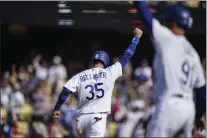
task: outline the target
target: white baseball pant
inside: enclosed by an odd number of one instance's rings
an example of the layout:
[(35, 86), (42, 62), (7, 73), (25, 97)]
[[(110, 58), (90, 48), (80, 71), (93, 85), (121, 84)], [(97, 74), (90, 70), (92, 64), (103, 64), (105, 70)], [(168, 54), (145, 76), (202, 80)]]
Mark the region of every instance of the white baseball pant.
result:
[(77, 123), (76, 124), (76, 128), (79, 134), (85, 134), (87, 138), (88, 137), (103, 137), (105, 136), (106, 126), (107, 118), (107, 114), (105, 113), (97, 113), (95, 114), (83, 114), (77, 117), (76, 119)]
[(192, 132), (194, 124), (195, 116), (195, 106), (193, 100), (190, 98), (179, 97), (173, 96), (167, 96), (169, 97), (165, 97), (156, 107), (156, 110), (149, 123), (147, 127), (146, 136), (147, 137), (171, 137), (175, 136), (178, 132), (182, 132), (180, 136), (187, 137), (192, 137)]

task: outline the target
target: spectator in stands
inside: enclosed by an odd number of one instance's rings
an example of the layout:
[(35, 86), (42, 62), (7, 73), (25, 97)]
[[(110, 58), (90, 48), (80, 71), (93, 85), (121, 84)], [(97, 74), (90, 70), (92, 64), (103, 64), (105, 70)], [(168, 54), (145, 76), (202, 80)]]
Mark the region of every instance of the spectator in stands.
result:
[(43, 119), (44, 115), (38, 115), (34, 114), (32, 117), (32, 119), (30, 123), (29, 129), (30, 131), (29, 136), (30, 138), (47, 137), (49, 136), (48, 127), (43, 123)]
[(142, 59), (141, 66), (136, 69), (134, 73), (135, 75), (136, 81), (137, 79), (135, 86), (136, 84), (136, 90), (141, 97), (144, 98), (145, 101), (148, 106), (148, 102), (147, 102), (150, 96), (153, 84), (152, 79), (152, 70), (149, 65), (147, 60), (144, 59), (143, 61)]
[(18, 73), (18, 79), (23, 82), (27, 79), (27, 75), (28, 75), (26, 68), (22, 65), (23, 66), (20, 66)]
[(121, 108), (126, 106), (125, 103), (126, 105), (126, 100), (125, 99), (119, 91), (115, 91), (113, 96), (112, 99), (112, 112), (111, 117), (112, 115), (112, 120), (114, 120), (117, 113)]
[[(124, 107), (120, 108), (115, 117), (115, 120), (121, 122), (121, 123), (118, 129), (118, 137), (132, 137), (132, 135), (133, 131), (137, 124), (143, 117), (144, 113), (145, 105), (143, 100), (132, 100), (128, 105), (128, 107)], [(137, 128), (136, 135), (136, 137), (143, 137), (144, 135), (144, 131), (141, 126), (140, 128)]]
[(77, 109), (77, 101), (75, 101), (74, 97), (69, 98), (71, 99), (67, 98), (69, 99), (65, 102), (67, 103), (63, 105), (62, 110), (63, 115), (60, 118), (62, 125), (68, 130), (72, 137), (76, 137), (78, 136), (76, 132), (76, 129), (74, 127), (75, 123), (74, 118), (76, 117)]
[[(124, 103), (128, 102), (129, 86), (127, 85), (131, 83), (132, 67), (131, 62), (129, 62), (125, 67), (123, 71), (123, 75), (117, 79), (117, 80), (114, 86), (114, 92), (119, 94), (119, 98), (123, 100)], [(114, 58), (114, 62), (113, 60), (114, 64), (118, 59), (119, 58)]]
[(12, 114), (14, 118), (12, 119), (16, 120), (17, 118), (17, 116), (20, 112), (21, 107), (25, 102), (25, 98), (23, 94), (20, 90), (20, 86), (19, 83), (15, 82), (17, 83), (11, 82), (11, 85), (12, 91), (9, 95), (9, 110)]
[(3, 92), (8, 95), (12, 90), (12, 89), (9, 83), (10, 74), (7, 70), (4, 74), (2, 82), (2, 92)]
[(37, 89), (36, 88), (36, 92), (32, 95), (32, 99), (33, 103), (32, 101), (33, 105), (33, 114), (42, 115), (45, 113), (45, 106), (44, 108), (45, 97), (43, 89), (43, 86), (39, 85)]
[(57, 56), (53, 57), (53, 65), (50, 67), (49, 72), (49, 79), (48, 79), (51, 84), (54, 85), (52, 84), (56, 83), (57, 80), (61, 80), (65, 81), (67, 77), (67, 72), (65, 67), (62, 63), (62, 58), (60, 56)]
[(1, 107), (0, 111), (2, 112), (0, 112), (1, 114), (0, 118), (1, 117), (0, 127), (1, 125), (0, 129), (1, 127), (0, 132), (1, 132), (0, 135), (1, 138), (11, 138), (12, 132), (12, 128), (13, 122), (11, 114), (9, 115), (6, 109), (7, 108)]
[(65, 84), (67, 77), (67, 71), (65, 67), (62, 63), (62, 60), (60, 56), (55, 56), (53, 59), (53, 64), (49, 69), (49, 79), (48, 79), (50, 83), (53, 87), (53, 85), (57, 86), (54, 88), (55, 93), (60, 92), (62, 90), (62, 86)]
[[(39, 55), (38, 56), (37, 55), (33, 61), (33, 65), (35, 69), (36, 73), (36, 77), (40, 80), (46, 80), (48, 76), (48, 71), (47, 64), (46, 60), (42, 59), (42, 57), (43, 56)], [(40, 62), (41, 59), (41, 64)]]
[(9, 98), (7, 94), (3, 91), (1, 93), (1, 106), (8, 109), (9, 102)]
[(66, 131), (65, 132), (64, 128), (60, 122), (56, 120), (51, 119), (49, 127), (49, 133), (50, 137), (63, 137), (68, 135)]
[(33, 65), (29, 65), (27, 66), (28, 74), (27, 79), (24, 84), (23, 89), (24, 89), (24, 93), (28, 96), (30, 96), (33, 91), (37, 88), (39, 84), (39, 80), (36, 78), (35, 71), (33, 67)]
[(4, 78), (2, 81), (2, 90), (0, 91), (1, 95), (1, 106), (2, 106), (8, 109), (9, 101), (9, 94), (12, 90), (11, 87), (8, 82), (8, 79)]
[(147, 109), (146, 107), (146, 111), (142, 119), (143, 123), (142, 121), (143, 125), (143, 129), (146, 130), (147, 128), (147, 126), (151, 118), (154, 113), (156, 108), (154, 98), (153, 100), (152, 94), (149, 99), (149, 104)]

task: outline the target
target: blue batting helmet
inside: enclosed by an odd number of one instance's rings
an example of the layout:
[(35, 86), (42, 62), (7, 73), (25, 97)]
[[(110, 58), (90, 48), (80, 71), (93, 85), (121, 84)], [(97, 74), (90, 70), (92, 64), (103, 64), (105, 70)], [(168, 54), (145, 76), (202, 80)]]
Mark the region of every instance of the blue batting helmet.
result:
[(92, 60), (95, 61), (93, 60), (98, 60), (102, 62), (103, 62), (104, 66), (104, 67), (108, 67), (110, 64), (110, 60), (109, 56), (106, 52), (102, 50), (100, 50), (96, 51), (93, 55)]
[(187, 29), (192, 27), (193, 21), (191, 13), (188, 11), (190, 10), (188, 10), (182, 6), (174, 5), (175, 6), (171, 6), (168, 11), (168, 15), (163, 18), (164, 20), (171, 21), (175, 21), (173, 22), (177, 23), (177, 25), (183, 28)]

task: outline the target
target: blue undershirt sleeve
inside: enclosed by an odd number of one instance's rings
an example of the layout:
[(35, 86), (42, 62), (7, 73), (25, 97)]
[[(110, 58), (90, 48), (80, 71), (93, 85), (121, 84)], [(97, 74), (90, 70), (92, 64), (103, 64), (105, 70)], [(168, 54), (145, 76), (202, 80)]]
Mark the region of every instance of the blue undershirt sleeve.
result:
[(204, 113), (206, 112), (206, 84), (205, 86), (198, 88), (194, 89), (194, 90), (196, 93), (196, 104), (197, 112), (199, 113), (197, 113), (200, 118), (203, 114)]
[(69, 94), (73, 93), (66, 88), (64, 86), (63, 89), (59, 96), (58, 100), (54, 108), (55, 111), (61, 110), (60, 109), (62, 105), (67, 99), (69, 95)]
[(134, 54), (135, 51), (140, 39), (138, 36), (134, 36), (134, 38), (133, 38), (131, 43), (127, 49), (126, 49), (124, 53), (121, 57), (120, 59), (119, 57), (119, 61), (123, 69), (125, 66)]
[(134, 1), (134, 4), (139, 11), (140, 12), (138, 12), (142, 20), (143, 20), (144, 24), (148, 30), (151, 36), (153, 36), (152, 31), (152, 26), (153, 28), (152, 24), (153, 16), (149, 9), (149, 7), (146, 1)]

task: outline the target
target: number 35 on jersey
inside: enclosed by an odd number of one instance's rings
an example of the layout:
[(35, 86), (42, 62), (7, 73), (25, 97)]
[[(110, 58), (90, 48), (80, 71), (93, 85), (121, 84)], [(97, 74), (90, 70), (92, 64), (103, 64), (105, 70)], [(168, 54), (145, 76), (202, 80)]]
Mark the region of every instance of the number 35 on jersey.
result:
[(103, 83), (95, 83), (97, 84), (86, 85), (85, 89), (89, 91), (88, 92), (92, 95), (91, 96), (87, 96), (86, 99), (91, 100), (93, 100), (96, 96), (98, 98), (102, 98), (104, 95), (104, 90), (100, 87), (102, 87)]

